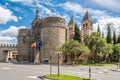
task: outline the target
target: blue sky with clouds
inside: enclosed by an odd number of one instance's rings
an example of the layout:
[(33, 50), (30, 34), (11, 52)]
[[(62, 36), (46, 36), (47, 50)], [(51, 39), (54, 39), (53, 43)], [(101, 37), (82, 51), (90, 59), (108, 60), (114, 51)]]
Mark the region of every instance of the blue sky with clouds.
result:
[(103, 31), (106, 35), (107, 24), (109, 24), (111, 25), (111, 29), (112, 31), (116, 30), (117, 35), (119, 33), (120, 21), (120, 0), (0, 0), (0, 44), (3, 43), (17, 43), (18, 29), (21, 28), (31, 28), (31, 23), (35, 16), (35, 10), (38, 9), (40, 13), (40, 17), (43, 18), (49, 16), (59, 16), (65, 18), (67, 24), (70, 19), (71, 16), (74, 15), (74, 17), (79, 26), (81, 27), (81, 21), (86, 11), (88, 10), (93, 20), (94, 24), (94, 30), (95, 32), (99, 23), (101, 31), (102, 33)]

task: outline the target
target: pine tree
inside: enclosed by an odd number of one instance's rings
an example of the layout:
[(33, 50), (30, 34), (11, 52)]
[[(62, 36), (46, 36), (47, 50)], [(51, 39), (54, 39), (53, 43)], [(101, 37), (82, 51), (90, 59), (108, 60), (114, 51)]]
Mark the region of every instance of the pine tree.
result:
[(75, 33), (74, 40), (76, 40), (80, 42), (81, 42), (81, 39), (80, 30), (76, 22), (75, 24)]
[(107, 33), (107, 37), (106, 40), (107, 38), (107, 43), (112, 43), (112, 39), (111, 34), (110, 25), (108, 23)]
[(115, 45), (117, 43), (116, 36), (115, 30), (113, 34), (113, 39)]

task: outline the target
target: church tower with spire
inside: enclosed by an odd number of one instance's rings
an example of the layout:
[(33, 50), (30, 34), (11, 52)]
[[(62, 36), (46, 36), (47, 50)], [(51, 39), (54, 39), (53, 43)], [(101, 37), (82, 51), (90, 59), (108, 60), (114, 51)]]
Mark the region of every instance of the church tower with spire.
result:
[(74, 38), (75, 32), (75, 21), (73, 16), (72, 16), (68, 24), (67, 33), (67, 40), (72, 39)]
[(81, 24), (82, 26), (81, 30), (82, 42), (84, 39), (85, 35), (90, 35), (93, 31), (93, 22), (91, 17), (88, 12), (89, 11), (87, 11), (82, 20)]

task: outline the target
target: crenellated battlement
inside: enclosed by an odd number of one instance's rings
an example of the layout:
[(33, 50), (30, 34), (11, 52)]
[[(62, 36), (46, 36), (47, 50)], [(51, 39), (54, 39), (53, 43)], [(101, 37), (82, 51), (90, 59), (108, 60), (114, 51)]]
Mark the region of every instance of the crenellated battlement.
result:
[(0, 47), (17, 47), (19, 45), (15, 44), (0, 44)]

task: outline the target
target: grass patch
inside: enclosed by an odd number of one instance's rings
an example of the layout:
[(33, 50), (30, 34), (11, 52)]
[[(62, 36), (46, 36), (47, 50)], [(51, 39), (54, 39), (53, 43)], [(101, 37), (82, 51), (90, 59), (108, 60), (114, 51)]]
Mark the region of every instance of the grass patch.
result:
[(64, 80), (91, 80), (93, 79), (82, 78), (74, 76), (66, 75), (60, 74), (59, 76), (56, 74), (50, 74), (52, 75), (49, 74), (47, 75), (45, 75), (45, 77), (53, 79)]
[(93, 66), (114, 66), (118, 64), (116, 63), (95, 63), (93, 64), (79, 64), (81, 65), (90, 66), (88, 65)]

